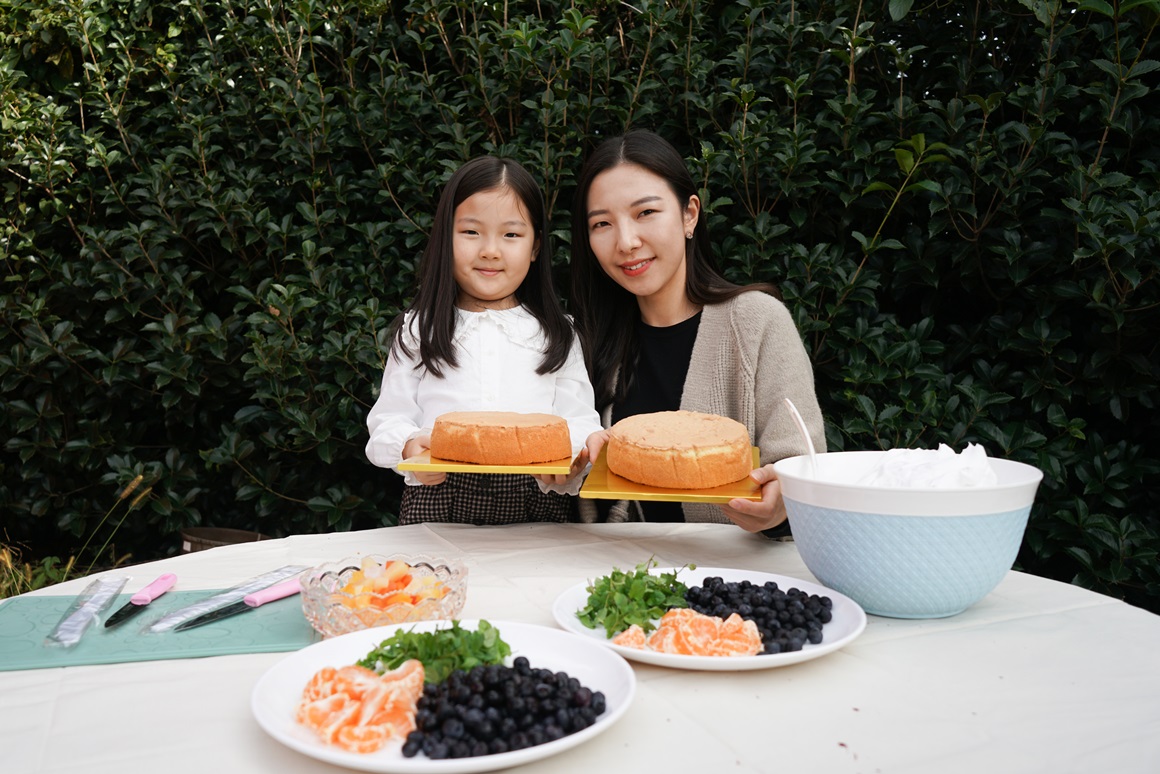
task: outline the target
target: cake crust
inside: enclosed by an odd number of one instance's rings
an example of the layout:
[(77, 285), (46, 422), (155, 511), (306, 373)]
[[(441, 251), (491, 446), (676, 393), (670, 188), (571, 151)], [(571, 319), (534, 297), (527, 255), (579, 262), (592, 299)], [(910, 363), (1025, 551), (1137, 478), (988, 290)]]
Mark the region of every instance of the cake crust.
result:
[(749, 434), (744, 425), (730, 418), (682, 410), (634, 415), (617, 422), (611, 429), (607, 447), (607, 463), (610, 471), (629, 480), (650, 486), (675, 489), (707, 489), (743, 480), (752, 471), (752, 452)]
[(430, 452), (433, 458), (478, 464), (497, 465), (522, 465), (559, 460), (571, 456), (571, 441), (567, 423), (563, 418), (549, 414), (490, 411), (448, 412), (436, 418), (432, 429)]

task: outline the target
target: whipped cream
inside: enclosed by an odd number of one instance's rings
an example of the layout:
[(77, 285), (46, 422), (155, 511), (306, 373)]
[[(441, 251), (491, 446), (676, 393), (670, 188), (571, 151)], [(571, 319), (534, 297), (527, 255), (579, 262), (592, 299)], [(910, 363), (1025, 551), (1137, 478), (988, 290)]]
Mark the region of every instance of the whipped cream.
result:
[(997, 485), (997, 476), (990, 464), (985, 449), (977, 444), (970, 444), (958, 455), (946, 444), (940, 444), (937, 450), (894, 449), (886, 452), (877, 466), (858, 481), (858, 485), (881, 487), (943, 489), (952, 488), (971, 488)]

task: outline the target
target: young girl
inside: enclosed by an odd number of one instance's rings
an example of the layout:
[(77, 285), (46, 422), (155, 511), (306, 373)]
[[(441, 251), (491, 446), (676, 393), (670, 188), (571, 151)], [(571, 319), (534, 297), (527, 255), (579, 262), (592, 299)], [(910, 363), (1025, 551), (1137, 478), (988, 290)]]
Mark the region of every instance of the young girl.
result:
[[(568, 421), (575, 456), (589, 434), (600, 429), (593, 392), (571, 321), (563, 312), (553, 285), (545, 205), (539, 186), (521, 165), (506, 158), (482, 157), (468, 162), (451, 177), (438, 202), (430, 239), (423, 254), (418, 291), (395, 331), (378, 398), (367, 419), (370, 438), (365, 451), (372, 464), (392, 468), (429, 448), (429, 435), (436, 417), (452, 410), (488, 410), (554, 414)], [(399, 524), (438, 521), (479, 524), (501, 524), (534, 521), (568, 521), (571, 505), (564, 493), (575, 494), (581, 481), (575, 475), (587, 459), (582, 454), (569, 476), (547, 476), (538, 481), (529, 475), (406, 472)]]

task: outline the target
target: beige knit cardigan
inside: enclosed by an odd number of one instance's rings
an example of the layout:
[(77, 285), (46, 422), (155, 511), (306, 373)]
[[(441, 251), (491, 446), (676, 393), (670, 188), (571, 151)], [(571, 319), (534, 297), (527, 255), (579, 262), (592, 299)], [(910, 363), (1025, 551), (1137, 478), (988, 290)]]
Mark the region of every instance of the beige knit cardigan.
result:
[[(818, 453), (825, 451), (823, 419), (815, 391), (812, 367), (790, 312), (781, 301), (759, 291), (745, 292), (724, 303), (704, 306), (680, 403), (682, 409), (731, 417), (745, 425), (759, 450), (761, 465), (808, 452), (783, 398), (789, 397), (801, 413)], [(711, 504), (683, 503), (686, 522), (728, 522), (719, 506)], [(636, 502), (620, 501), (612, 508), (607, 521), (640, 521), (643, 517)], [(589, 522), (599, 520), (592, 500), (580, 499), (580, 521)], [(611, 425), (611, 407), (605, 409), (601, 419), (605, 429)]]

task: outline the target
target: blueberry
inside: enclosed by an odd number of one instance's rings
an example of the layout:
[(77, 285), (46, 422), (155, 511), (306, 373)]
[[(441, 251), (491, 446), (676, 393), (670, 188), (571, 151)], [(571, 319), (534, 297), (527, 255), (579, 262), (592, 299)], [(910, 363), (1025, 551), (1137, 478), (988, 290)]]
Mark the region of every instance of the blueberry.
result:
[(440, 728), (445, 738), (454, 740), (459, 739), (463, 736), (465, 731), (463, 722), (457, 718), (453, 717), (445, 720)]

